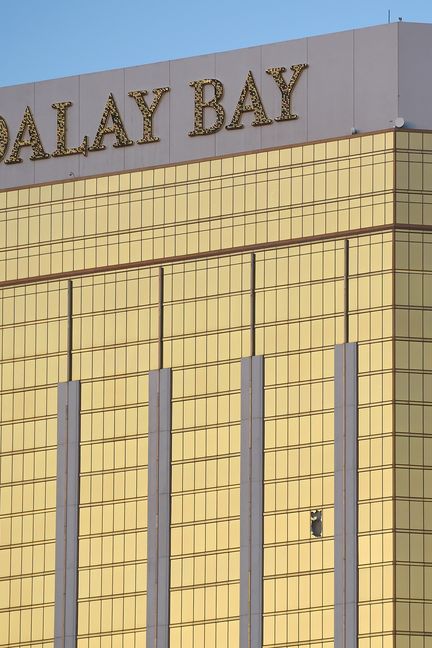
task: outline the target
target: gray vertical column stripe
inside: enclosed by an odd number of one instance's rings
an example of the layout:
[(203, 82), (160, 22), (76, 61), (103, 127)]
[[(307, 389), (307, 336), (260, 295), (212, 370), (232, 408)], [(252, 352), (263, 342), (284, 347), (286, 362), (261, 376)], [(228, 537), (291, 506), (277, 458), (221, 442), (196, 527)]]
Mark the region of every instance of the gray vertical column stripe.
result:
[(68, 280), (68, 309), (67, 332), (67, 381), (72, 382), (72, 364), (73, 328), (73, 285), (72, 280)]
[(347, 238), (344, 243), (344, 343), (348, 343), (349, 337), (349, 241)]
[(249, 574), (251, 557), (250, 536), (251, 501), (250, 478), (251, 473), (250, 456), (251, 416), (251, 358), (242, 358), (241, 363), (241, 444), (240, 485), (240, 648), (245, 648), (249, 646), (250, 609), (249, 586)]
[(70, 381), (58, 385), (57, 465), (56, 526), (56, 564), (55, 587), (55, 616), (54, 620), (55, 648), (75, 648), (77, 640), (77, 595), (78, 573), (78, 534), (79, 512), (79, 464), (80, 442), (80, 381)]
[(261, 648), (262, 644), (263, 538), (263, 432), (264, 410), (264, 359), (261, 355), (241, 359), (241, 484), (240, 497), (241, 501), (240, 524), (240, 648)]
[(255, 294), (256, 284), (256, 257), (255, 253), (251, 253), (251, 258), (250, 283), (250, 351), (251, 357), (255, 357), (255, 339), (256, 333), (255, 329), (256, 315), (256, 298)]
[(149, 421), (148, 444), (148, 530), (147, 553), (147, 648), (169, 648), (169, 606), (170, 584), (170, 503), (171, 481), (171, 369), (162, 369), (149, 372)]
[(158, 465), (157, 461), (158, 455), (159, 383), (159, 371), (151, 371), (149, 375), (148, 446), (148, 513), (147, 536), (147, 633), (147, 648), (155, 648), (157, 617), (157, 526), (158, 502)]
[(334, 532), (335, 616), (334, 620), (335, 648), (356, 648), (358, 644), (358, 573), (357, 526), (358, 510), (357, 477), (358, 415), (358, 388), (357, 343), (340, 344), (335, 346), (335, 456), (335, 528)]

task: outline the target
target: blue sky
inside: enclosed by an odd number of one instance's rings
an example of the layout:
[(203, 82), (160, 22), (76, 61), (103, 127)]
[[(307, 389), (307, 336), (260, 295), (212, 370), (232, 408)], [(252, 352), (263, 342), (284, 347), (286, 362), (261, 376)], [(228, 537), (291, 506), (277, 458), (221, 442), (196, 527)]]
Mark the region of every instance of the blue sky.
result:
[(408, 2), (385, 0), (362, 0), (355, 2), (348, 0), (296, 0), (185, 0), (103, 0), (1, 0), (0, 42), (1, 46), (0, 86), (8, 85), (176, 58), (184, 57), (324, 33), (385, 23), (389, 8), (393, 22), (400, 16), (407, 22), (432, 22), (432, 0), (412, 0)]

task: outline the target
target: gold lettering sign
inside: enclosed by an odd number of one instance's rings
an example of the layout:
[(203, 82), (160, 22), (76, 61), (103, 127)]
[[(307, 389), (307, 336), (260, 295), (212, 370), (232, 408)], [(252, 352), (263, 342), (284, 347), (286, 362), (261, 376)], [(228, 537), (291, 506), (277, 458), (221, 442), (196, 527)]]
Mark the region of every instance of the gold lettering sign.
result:
[(68, 148), (66, 143), (67, 123), (67, 110), (73, 103), (69, 101), (61, 102), (52, 104), (52, 108), (57, 110), (57, 149), (52, 153), (52, 157), (59, 157), (80, 154), (87, 155), (88, 143), (88, 138), (85, 136), (81, 145), (74, 148)]
[(276, 83), (282, 95), (281, 115), (275, 118), (275, 121), (287, 121), (297, 119), (299, 115), (291, 113), (291, 95), (294, 88), (299, 79), (301, 74), (308, 66), (307, 64), (298, 64), (292, 66), (290, 68), (293, 73), (288, 85), (283, 77), (283, 73), (286, 71), (286, 67), (276, 67), (267, 69), (266, 73), (272, 76)]
[[(146, 98), (149, 93), (146, 89), (129, 91), (128, 96), (133, 99), (142, 117), (142, 137), (134, 142), (128, 135), (119, 109), (112, 93), (109, 94), (93, 142), (90, 146), (87, 134), (78, 146), (70, 146), (68, 140), (68, 115), (73, 102), (66, 100), (50, 104), (56, 112), (56, 149), (50, 154), (46, 153), (30, 107), (26, 108), (9, 156), (5, 159), (9, 143), (9, 129), (6, 120), (0, 115), (0, 160), (7, 164), (22, 164), (21, 150), (26, 147), (30, 147), (29, 159), (33, 161), (77, 155), (87, 155), (91, 152), (106, 150), (105, 137), (112, 134), (111, 145), (116, 148), (159, 142), (161, 137), (154, 133), (154, 118), (162, 99), (171, 89), (167, 87), (154, 88), (151, 104)], [(309, 67), (307, 63), (301, 63), (290, 66), (292, 74), (288, 82), (283, 75), (288, 69), (284, 66), (267, 68), (266, 72), (274, 80), (281, 94), (280, 115), (270, 118), (267, 114), (252, 72), (248, 72), (231, 120), (225, 127), (228, 131), (245, 128), (242, 122), (243, 113), (253, 112), (252, 126), (263, 126), (271, 124), (275, 121), (281, 122), (298, 119), (298, 115), (293, 111), (292, 104), (293, 92), (304, 70)], [(206, 78), (189, 82), (194, 91), (193, 130), (188, 132), (189, 137), (212, 135), (220, 131), (224, 126), (226, 118), (226, 111), (223, 104), (224, 94), (224, 85), (219, 79)], [(171, 112), (177, 109), (175, 99), (171, 104)]]
[[(22, 147), (31, 147), (33, 152), (29, 159), (33, 161), (50, 158), (50, 155), (45, 152), (32, 114), (29, 106), (27, 106), (15, 140), (12, 149), (10, 157), (5, 160), (5, 164), (14, 164), (23, 162), (19, 155)], [(27, 132), (29, 139), (25, 139)]]
[(5, 155), (9, 140), (9, 134), (7, 124), (3, 117), (0, 116), (0, 161)]
[[(133, 141), (129, 139), (125, 129), (116, 103), (113, 94), (110, 92), (100, 123), (96, 136), (93, 143), (87, 150), (92, 151), (105, 150), (106, 147), (103, 143), (104, 137), (108, 134), (114, 134), (116, 139), (113, 145), (114, 148), (118, 148), (133, 145)], [(111, 125), (107, 125), (109, 121), (111, 121)]]
[(160, 138), (153, 135), (153, 116), (155, 111), (159, 104), (163, 94), (169, 92), (170, 88), (168, 87), (163, 87), (161, 88), (157, 88), (153, 90), (154, 98), (152, 104), (148, 106), (144, 98), (148, 94), (147, 91), (132, 91), (127, 94), (131, 97), (134, 98), (143, 117), (143, 137), (137, 141), (138, 144), (142, 144), (156, 142), (160, 141)]
[[(194, 87), (195, 91), (194, 112), (194, 130), (189, 132), (189, 136), (207, 135), (219, 131), (223, 126), (225, 119), (225, 111), (221, 104), (219, 103), (223, 96), (224, 89), (221, 81), (214, 79), (205, 79), (191, 82), (190, 86)], [(216, 119), (211, 126), (205, 127), (204, 122), (204, 111), (209, 108), (214, 110), (216, 114)], [(210, 85), (214, 90), (214, 97), (206, 101), (204, 98), (205, 87)]]
[[(249, 71), (245, 84), (234, 112), (233, 117), (229, 125), (225, 128), (229, 130), (240, 129), (245, 126), (241, 123), (241, 118), (244, 112), (254, 112), (255, 116), (251, 126), (261, 126), (271, 124), (272, 120), (267, 117), (262, 101), (257, 88), (255, 82), (252, 72)], [(249, 94), (251, 103), (245, 103)]]

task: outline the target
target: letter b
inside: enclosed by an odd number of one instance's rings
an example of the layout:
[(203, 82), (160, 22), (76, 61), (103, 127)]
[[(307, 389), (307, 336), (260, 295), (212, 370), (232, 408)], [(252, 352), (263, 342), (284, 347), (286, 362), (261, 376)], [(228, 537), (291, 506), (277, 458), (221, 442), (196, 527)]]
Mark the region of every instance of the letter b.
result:
[[(218, 79), (205, 79), (191, 82), (190, 86), (194, 87), (195, 91), (194, 116), (194, 130), (189, 132), (189, 136), (207, 135), (217, 132), (223, 127), (225, 119), (225, 113), (224, 109), (220, 103), (224, 91), (223, 84)], [(205, 127), (204, 122), (204, 111), (209, 108), (213, 109), (216, 114), (216, 120), (211, 127)], [(204, 96), (205, 86), (211, 85), (214, 89), (214, 96), (211, 100), (205, 101)]]

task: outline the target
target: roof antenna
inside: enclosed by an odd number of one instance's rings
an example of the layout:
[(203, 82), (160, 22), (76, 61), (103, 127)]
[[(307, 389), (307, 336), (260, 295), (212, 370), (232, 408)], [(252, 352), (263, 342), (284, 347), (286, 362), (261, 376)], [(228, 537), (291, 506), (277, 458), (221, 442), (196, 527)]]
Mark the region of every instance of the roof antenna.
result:
[(389, 8), (388, 10), (388, 24), (390, 24), (391, 20), (391, 12)]

